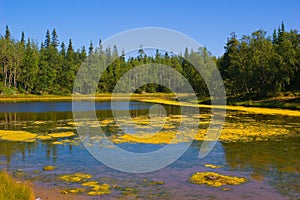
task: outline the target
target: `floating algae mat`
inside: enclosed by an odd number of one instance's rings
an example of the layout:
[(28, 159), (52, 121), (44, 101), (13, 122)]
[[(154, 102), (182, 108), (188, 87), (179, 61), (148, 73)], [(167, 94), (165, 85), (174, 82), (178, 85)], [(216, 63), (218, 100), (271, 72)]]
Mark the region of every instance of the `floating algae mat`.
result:
[(189, 180), (190, 183), (197, 184), (205, 184), (214, 187), (218, 187), (226, 185), (239, 185), (246, 182), (247, 180), (246, 178), (230, 176), (223, 175), (213, 172), (197, 172), (191, 176)]
[(57, 138), (70, 137), (75, 136), (74, 132), (63, 132), (59, 133), (55, 133), (47, 134), (53, 138)]
[(96, 195), (100, 195), (111, 194), (110, 185), (103, 183), (105, 184), (98, 184), (88, 185), (91, 187), (92, 191), (91, 191), (86, 194), (94, 196)]
[(91, 179), (92, 177), (92, 175), (83, 173), (74, 173), (76, 174), (71, 174), (61, 175), (59, 178), (64, 181), (67, 182), (80, 182), (87, 179)]
[(100, 183), (96, 181), (92, 181), (83, 182), (83, 181), (87, 180), (92, 178), (92, 175), (88, 174), (80, 173), (76, 173), (74, 174), (68, 174), (60, 176), (60, 180), (61, 179), (67, 182), (77, 183), (82, 182), (81, 186), (85, 187), (89, 187), (87, 188), (75, 188), (63, 190), (62, 189), (61, 193), (66, 194), (71, 193), (75, 194), (80, 193), (84, 193), (84, 192), (88, 195), (95, 196), (109, 194), (111, 194), (110, 185), (105, 183), (101, 184)]
[[(210, 122), (208, 116), (205, 116), (205, 119), (200, 122), (198, 130), (195, 130), (182, 129), (178, 132), (179, 122), (176, 121), (180, 119), (188, 123), (187, 117), (178, 115), (174, 116), (166, 117), (166, 122), (159, 131), (154, 134), (148, 127), (137, 128), (142, 123), (146, 123), (147, 122), (144, 117), (136, 117), (133, 122), (126, 122), (122, 120), (123, 126), (131, 127), (134, 131), (134, 133), (128, 133), (123, 131), (119, 131), (120, 134), (115, 135), (112, 139), (113, 142), (118, 143), (133, 143), (156, 144), (176, 144), (193, 140), (203, 141), (204, 140), (208, 130), (208, 126)], [(229, 120), (224, 123), (223, 128), (220, 135), (219, 140), (225, 142), (236, 142), (238, 141), (245, 142), (267, 140), (271, 138), (296, 137), (295, 132), (291, 131), (289, 127), (285, 126), (270, 124), (258, 122), (254, 120), (247, 119), (246, 121), (238, 122), (233, 123)], [(210, 131), (216, 132), (220, 130), (210, 129)], [(137, 123), (138, 125), (134, 127), (134, 123)], [(196, 136), (192, 133), (196, 131)], [(201, 119), (201, 115), (197, 117)], [(111, 128), (117, 129), (115, 126)], [(106, 125), (109, 127), (109, 124)]]
[(34, 142), (36, 137), (37, 137), (37, 134), (32, 133), (25, 131), (16, 131), (4, 130), (0, 130), (0, 138), (1, 140), (14, 141)]
[(221, 166), (219, 166), (211, 164), (205, 164), (204, 166), (208, 168), (216, 169), (221, 168), (223, 167)]
[(70, 132), (52, 133), (44, 135), (40, 135), (26, 131), (22, 131), (4, 130), (0, 130), (0, 140), (12, 141), (25, 142), (34, 142), (38, 139), (39, 140), (49, 140), (58, 138), (62, 138), (75, 136), (75, 134), (74, 132)]
[(224, 109), (228, 110), (241, 111), (251, 113), (267, 115), (276, 115), (295, 116), (300, 116), (300, 111), (294, 110), (285, 109), (271, 108), (250, 107), (240, 106), (233, 106), (229, 105), (225, 106), (221, 105), (212, 105), (196, 104), (185, 102), (180, 102), (172, 100), (155, 98), (157, 99), (140, 99), (139, 101), (151, 103), (158, 103), (167, 105), (182, 106), (186, 106), (204, 108)]
[(56, 169), (56, 167), (54, 166), (48, 165), (50, 166), (45, 166), (43, 167), (43, 171), (51, 171)]

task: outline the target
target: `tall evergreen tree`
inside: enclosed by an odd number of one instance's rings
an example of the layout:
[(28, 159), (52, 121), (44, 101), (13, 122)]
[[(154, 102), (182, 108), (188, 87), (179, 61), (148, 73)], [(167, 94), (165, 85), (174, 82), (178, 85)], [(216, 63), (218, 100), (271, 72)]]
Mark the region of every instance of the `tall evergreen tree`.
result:
[(51, 43), (51, 45), (55, 48), (57, 48), (59, 44), (58, 36), (55, 27), (52, 32)]

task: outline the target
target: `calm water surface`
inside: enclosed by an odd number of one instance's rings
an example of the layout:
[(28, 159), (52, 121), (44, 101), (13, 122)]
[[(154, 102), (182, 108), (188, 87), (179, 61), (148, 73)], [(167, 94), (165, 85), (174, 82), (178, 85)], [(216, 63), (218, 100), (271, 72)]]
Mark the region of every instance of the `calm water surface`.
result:
[[(37, 184), (64, 189), (75, 188), (81, 186), (76, 183), (66, 183), (59, 179), (59, 175), (80, 172), (92, 174), (93, 180), (118, 186), (117, 190), (112, 188), (112, 194), (108, 195), (93, 197), (86, 196), (86, 199), (190, 199), (294, 199), (300, 199), (300, 138), (289, 138), (266, 141), (225, 143), (218, 142), (211, 153), (205, 159), (199, 159), (197, 154), (202, 143), (195, 141), (180, 159), (165, 168), (158, 171), (144, 174), (132, 174), (120, 172), (107, 167), (91, 156), (76, 136), (68, 139), (76, 141), (59, 145), (51, 143), (54, 141), (20, 142), (0, 141), (0, 168), (12, 172), (14, 176), (22, 180), (30, 180)], [(30, 132), (41, 134), (62, 131), (69, 131), (73, 128), (67, 124), (72, 121), (72, 102), (27, 102), (23, 103), (0, 103), (0, 130), (26, 130)], [(249, 179), (247, 183), (237, 186), (230, 186), (231, 191), (224, 191), (219, 188), (214, 188), (204, 185), (193, 185), (188, 182), (189, 176), (198, 171), (213, 171), (223, 174), (244, 177)], [(233, 111), (227, 112), (231, 116), (228, 120), (234, 123), (242, 123), (250, 118), (257, 123), (282, 126), (299, 134), (300, 126), (300, 119), (296, 117), (257, 115)], [(122, 143), (120, 147), (138, 152), (152, 151), (164, 145)], [(110, 102), (97, 102), (95, 106), (99, 120), (112, 118)], [(130, 111), (132, 116), (147, 115), (151, 104), (136, 102), (130, 102)], [(165, 106), (167, 113), (173, 115), (180, 114), (180, 108), (173, 106)], [(212, 169), (204, 167), (207, 163), (224, 166), (219, 169)], [(42, 171), (45, 165), (53, 165), (58, 168), (53, 171)], [(126, 187), (134, 188), (135, 192), (129, 195), (123, 192)], [(119, 102), (116, 109), (126, 110), (125, 102)], [(107, 135), (115, 134), (114, 130), (104, 129)], [(163, 181), (164, 185), (150, 184), (155, 181)], [(200, 113), (206, 113), (210, 110), (201, 110)], [(44, 122), (37, 125), (36, 121)]]

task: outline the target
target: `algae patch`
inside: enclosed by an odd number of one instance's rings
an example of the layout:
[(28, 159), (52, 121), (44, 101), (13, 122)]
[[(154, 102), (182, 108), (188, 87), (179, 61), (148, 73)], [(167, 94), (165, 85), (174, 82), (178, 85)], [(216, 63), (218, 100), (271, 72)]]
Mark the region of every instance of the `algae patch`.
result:
[(101, 184), (92, 186), (92, 191), (88, 192), (87, 194), (92, 196), (99, 195), (111, 194), (110, 185), (103, 183), (105, 184)]
[(75, 133), (73, 132), (63, 132), (59, 133), (54, 133), (48, 134), (50, 137), (55, 138), (59, 138), (70, 137), (75, 136)]
[(44, 166), (43, 169), (43, 171), (51, 171), (56, 169), (56, 167), (54, 166)]
[(30, 142), (34, 142), (36, 137), (37, 137), (37, 134), (28, 132), (26, 131), (18, 131), (4, 130), (0, 130), (0, 138), (1, 140), (14, 141)]
[(67, 182), (80, 182), (87, 179), (91, 179), (92, 177), (92, 175), (83, 173), (77, 173), (73, 174), (69, 174), (61, 175), (59, 178), (64, 181)]
[(211, 164), (205, 164), (204, 166), (208, 168), (216, 169), (221, 168), (223, 167), (221, 166), (219, 166)]
[(205, 184), (214, 187), (220, 187), (226, 185), (239, 185), (246, 182), (247, 180), (246, 178), (231, 176), (222, 175), (214, 172), (197, 172), (191, 176), (189, 180), (190, 183), (195, 184)]

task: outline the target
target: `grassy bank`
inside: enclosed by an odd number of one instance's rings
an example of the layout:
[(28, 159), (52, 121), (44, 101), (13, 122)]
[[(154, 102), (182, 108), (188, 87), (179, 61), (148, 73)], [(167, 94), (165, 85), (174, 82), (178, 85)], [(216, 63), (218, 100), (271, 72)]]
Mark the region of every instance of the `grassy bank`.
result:
[(1, 171), (0, 174), (0, 199), (3, 200), (33, 200), (34, 198), (33, 189), (32, 191), (31, 187), (24, 183), (17, 182), (14, 180), (12, 178), (7, 172), (3, 171)]
[[(23, 94), (19, 94), (17, 95), (0, 95), (0, 102), (6, 102), (25, 101), (23, 102), (30, 101), (72, 101), (72, 95), (58, 96), (60, 95), (33, 95), (31, 94), (27, 95)], [(136, 100), (146, 98), (151, 98), (149, 99), (156, 98), (170, 98), (175, 96), (173, 94), (163, 93), (147, 93), (145, 94), (133, 94), (131, 97), (132, 100)], [(112, 95), (109, 93), (104, 93), (100, 94), (96, 94), (95, 96), (95, 100), (98, 101), (104, 100), (102, 101), (110, 100)], [(82, 99), (89, 98), (93, 95), (77, 95), (76, 98), (78, 99)], [(126, 98), (126, 96), (119, 95), (117, 99), (121, 99)]]

